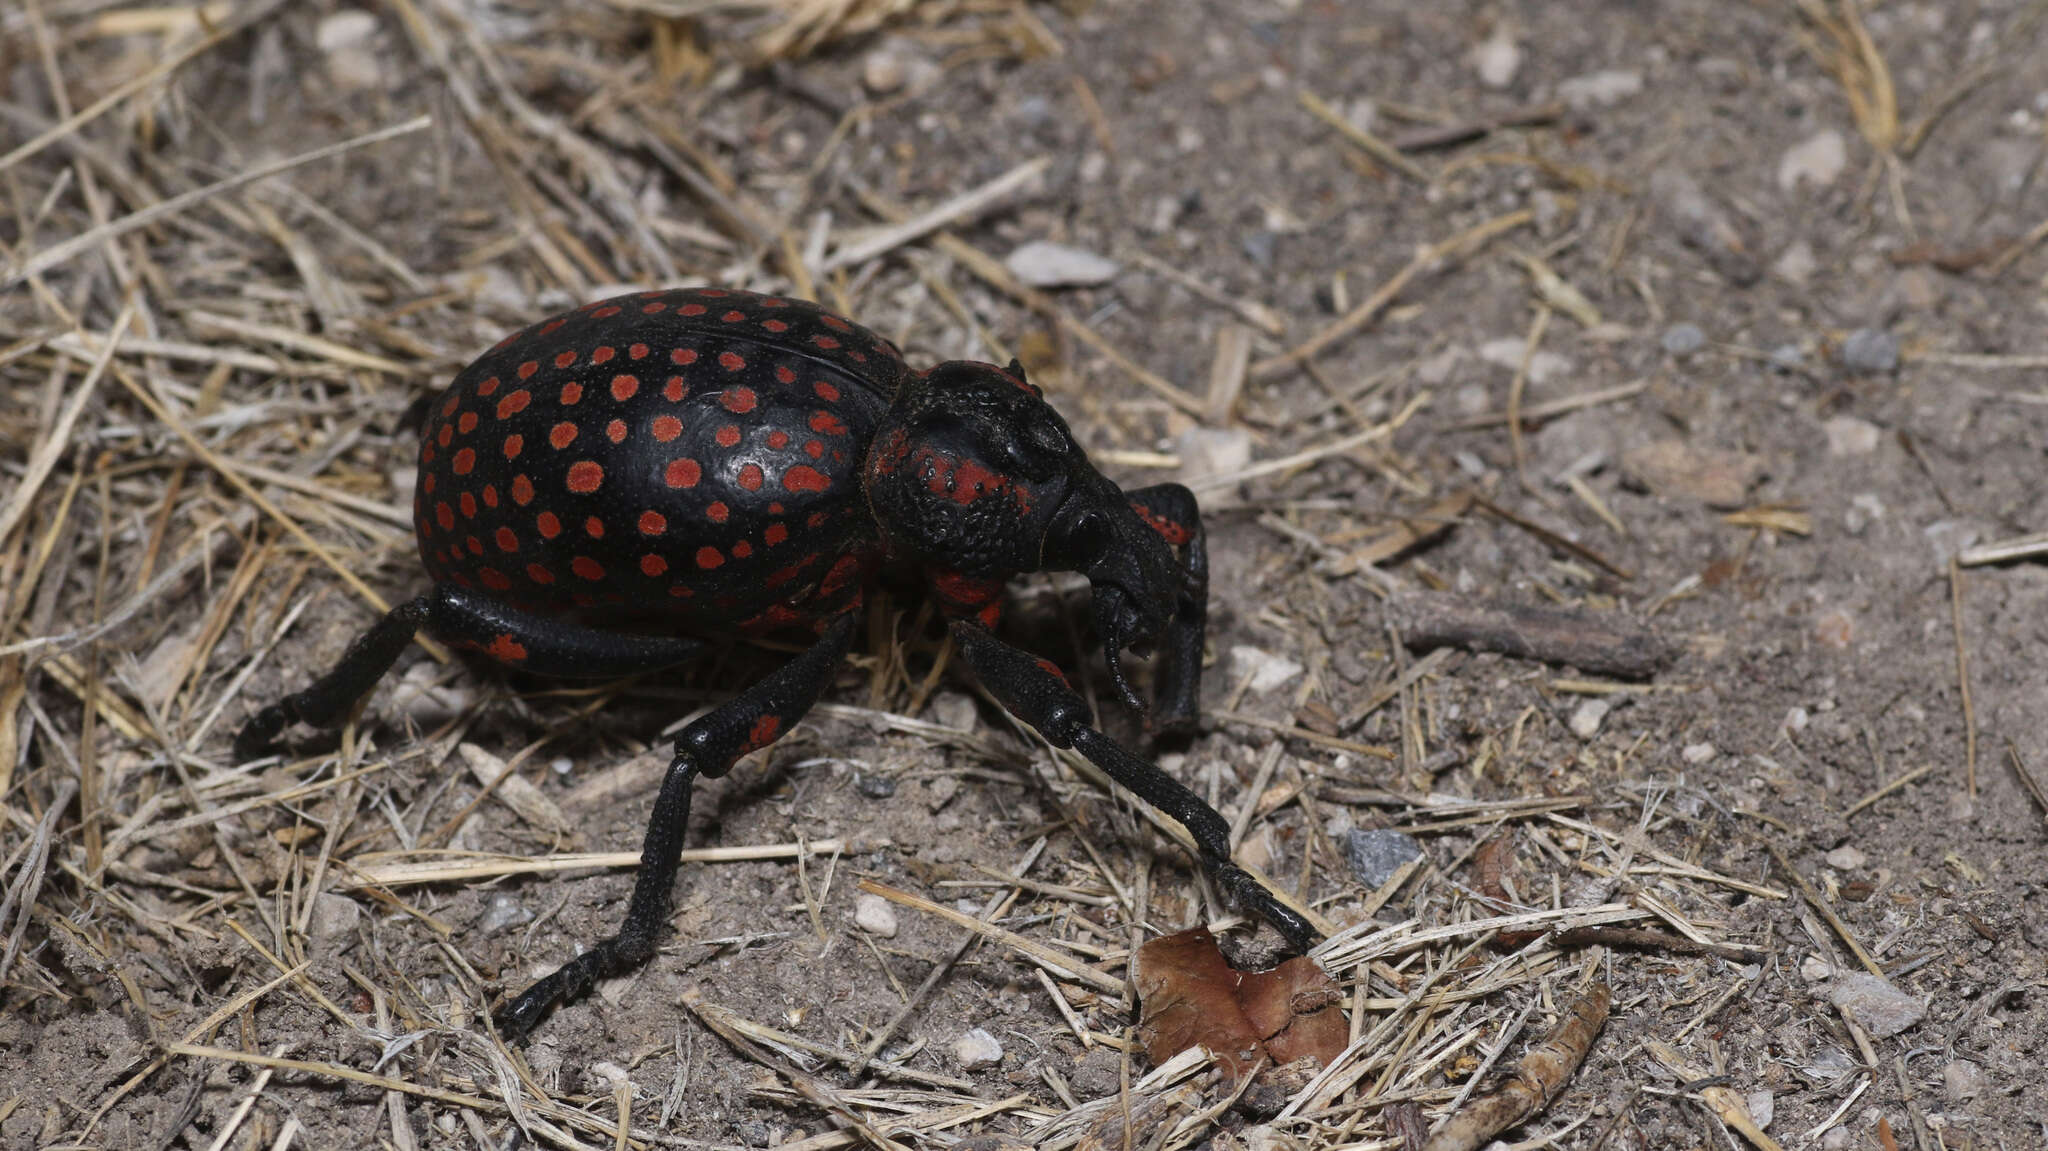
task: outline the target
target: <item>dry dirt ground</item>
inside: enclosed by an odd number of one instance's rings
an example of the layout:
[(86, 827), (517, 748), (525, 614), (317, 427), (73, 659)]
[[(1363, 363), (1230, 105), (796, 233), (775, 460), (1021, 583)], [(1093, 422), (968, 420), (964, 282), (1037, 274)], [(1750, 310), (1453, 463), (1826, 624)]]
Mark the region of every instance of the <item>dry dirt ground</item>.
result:
[[(2048, 5), (2017, 0), (1482, 4), (1341, 0), (783, 5), (807, 15), (668, 0), (220, 4), (31, 0), (0, 12), (0, 993), (0, 1143), (15, 1148), (947, 1145), (971, 1137), (1107, 1147), (1404, 1145), (1515, 1062), (1601, 979), (1613, 1011), (1567, 1090), (1503, 1139), (1574, 1147), (2023, 1148), (2048, 1143), (2048, 807), (2048, 585), (2039, 558), (1980, 564), (1971, 548), (2048, 529)], [(614, 925), (631, 879), (618, 865), (499, 875), (490, 860), (636, 849), (667, 728), (779, 658), (744, 647), (680, 674), (572, 691), (414, 649), (340, 742), (304, 734), (283, 760), (240, 769), (225, 745), (246, 715), (327, 667), (374, 611), (423, 588), (410, 537), (410, 406), (503, 332), (621, 285), (716, 282), (816, 296), (899, 341), (913, 363), (1019, 355), (1112, 476), (1201, 487), (1214, 562), (1206, 725), (1185, 747), (1158, 747), (1106, 698), (1103, 722), (1241, 820), (1241, 853), (1342, 929), (1354, 1043), (1335, 1078), (1215, 1112), (1228, 1086), (1146, 1082), (1122, 988), (1133, 942), (1208, 920), (1242, 957), (1278, 948), (1218, 903), (1156, 823), (978, 698), (907, 587), (891, 591), (825, 710), (700, 794), (689, 846), (780, 851), (684, 867), (671, 942), (652, 964), (501, 1047), (486, 1010)], [(1418, 641), (1428, 628), (1481, 607), (1567, 611), (1565, 664)], [(1011, 633), (1102, 685), (1076, 587), (1021, 579)], [(1012, 944), (988, 938), (920, 990), (972, 935), (928, 910), (885, 903), (854, 923), (863, 881), (978, 912), (1012, 890), (996, 922), (1094, 972), (1047, 975)], [(1036, 298), (1005, 281), (1000, 260), (1036, 240), (1114, 260)], [(1410, 833), (1423, 862), (1376, 891), (1347, 860), (1352, 831)], [(1677, 654), (1646, 682), (1598, 670), (1629, 628)], [(1033, 162), (1043, 169), (863, 252), (892, 210), (919, 217)], [(862, 1075), (828, 1053), (865, 1050), (913, 995), (919, 1004)], [(306, 153), (425, 116), (431, 123), (308, 161)], [(1653, 939), (1566, 935), (1599, 914)], [(368, 869), (427, 862), (453, 873), (423, 884)], [(1504, 915), (1536, 931), (1489, 936), (1471, 922)]]

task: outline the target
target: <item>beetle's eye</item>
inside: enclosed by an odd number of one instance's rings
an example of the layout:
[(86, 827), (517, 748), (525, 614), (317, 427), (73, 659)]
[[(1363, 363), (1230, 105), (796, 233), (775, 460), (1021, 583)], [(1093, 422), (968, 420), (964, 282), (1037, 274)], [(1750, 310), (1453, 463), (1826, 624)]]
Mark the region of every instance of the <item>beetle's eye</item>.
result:
[(1026, 413), (1019, 421), (1007, 447), (1007, 454), (1015, 470), (1032, 479), (1046, 479), (1060, 471), (1071, 446), (1070, 435), (1047, 410)]

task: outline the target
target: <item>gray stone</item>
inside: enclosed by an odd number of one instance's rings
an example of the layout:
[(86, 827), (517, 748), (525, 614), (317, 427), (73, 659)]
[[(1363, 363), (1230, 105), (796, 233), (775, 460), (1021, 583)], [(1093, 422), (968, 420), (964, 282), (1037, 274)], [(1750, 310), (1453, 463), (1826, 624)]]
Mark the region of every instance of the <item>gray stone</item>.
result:
[(1346, 858), (1356, 878), (1367, 888), (1376, 889), (1389, 880), (1401, 866), (1422, 856), (1422, 850), (1416, 840), (1403, 833), (1387, 829), (1352, 830), (1345, 837)]
[(1830, 1001), (1853, 1019), (1876, 1039), (1890, 1038), (1915, 1025), (1926, 1015), (1927, 1007), (1921, 999), (1899, 989), (1882, 977), (1860, 972), (1842, 976), (1830, 991)]
[(1662, 335), (1660, 342), (1664, 351), (1675, 356), (1689, 356), (1704, 347), (1706, 343), (1706, 335), (1700, 327), (1687, 321), (1669, 326)]
[(1826, 129), (1810, 137), (1786, 151), (1781, 158), (1777, 178), (1781, 190), (1791, 194), (1802, 184), (1811, 184), (1817, 189), (1823, 189), (1832, 184), (1847, 164), (1846, 143), (1841, 133), (1833, 129)]
[(1896, 337), (1883, 329), (1863, 328), (1854, 331), (1845, 339), (1841, 349), (1841, 358), (1844, 368), (1860, 374), (1885, 374), (1895, 371), (1899, 363), (1900, 352)]
[(974, 1028), (955, 1041), (952, 1050), (955, 1061), (962, 1069), (969, 1070), (995, 1066), (1001, 1062), (1004, 1056), (1004, 1050), (1000, 1042), (984, 1028)]
[(484, 934), (489, 935), (510, 927), (527, 924), (535, 918), (534, 914), (509, 893), (497, 892), (491, 895), (477, 925)]
[(1021, 280), (1034, 287), (1043, 288), (1094, 286), (1108, 282), (1118, 274), (1120, 266), (1114, 261), (1080, 248), (1035, 239), (1014, 249), (1005, 260), (1006, 267)]
[(1798, 345), (1789, 343), (1778, 346), (1770, 352), (1768, 363), (1772, 370), (1781, 374), (1787, 374), (1800, 370), (1804, 365), (1805, 356), (1803, 351)]
[(1775, 1115), (1774, 1094), (1768, 1090), (1758, 1090), (1749, 1093), (1746, 1097), (1746, 1104), (1752, 1118), (1760, 1129), (1768, 1129)]
[(1838, 870), (1847, 871), (1859, 870), (1867, 865), (1868, 857), (1862, 850), (1850, 845), (1843, 845), (1828, 852), (1824, 858), (1828, 865)]
[(1511, 36), (1511, 31), (1504, 20), (1495, 27), (1492, 35), (1473, 49), (1470, 60), (1482, 84), (1494, 89), (1503, 89), (1512, 84), (1522, 61), (1522, 52)]
[(1300, 663), (1251, 645), (1234, 645), (1230, 650), (1232, 685), (1249, 677), (1249, 690), (1256, 695), (1269, 694), (1301, 675), (1305, 669)]
[(855, 790), (864, 797), (875, 800), (885, 800), (895, 796), (897, 789), (896, 781), (886, 776), (861, 771), (855, 778)]
[(882, 938), (895, 938), (899, 929), (898, 919), (889, 902), (880, 896), (865, 892), (856, 900), (855, 923), (863, 931)]
[(1589, 741), (1596, 736), (1611, 708), (1611, 702), (1598, 698), (1588, 698), (1578, 703), (1569, 721), (1569, 729), (1580, 739)]
[(1829, 418), (1822, 426), (1829, 445), (1829, 454), (1836, 457), (1868, 455), (1876, 451), (1881, 437), (1880, 429), (1874, 424), (1853, 416), (1842, 415)]
[(343, 940), (352, 934), (361, 917), (361, 906), (352, 899), (333, 893), (321, 893), (315, 897), (313, 910), (307, 924), (307, 934), (313, 941), (332, 942)]
[(1644, 88), (1644, 80), (1640, 72), (1621, 70), (1603, 70), (1565, 80), (1557, 85), (1557, 95), (1566, 105), (1575, 111), (1611, 106), (1639, 93)]
[(1977, 1097), (1985, 1091), (1987, 1084), (1983, 1069), (1970, 1060), (1953, 1060), (1943, 1067), (1943, 1090), (1945, 1097), (1954, 1102), (1963, 1102)]

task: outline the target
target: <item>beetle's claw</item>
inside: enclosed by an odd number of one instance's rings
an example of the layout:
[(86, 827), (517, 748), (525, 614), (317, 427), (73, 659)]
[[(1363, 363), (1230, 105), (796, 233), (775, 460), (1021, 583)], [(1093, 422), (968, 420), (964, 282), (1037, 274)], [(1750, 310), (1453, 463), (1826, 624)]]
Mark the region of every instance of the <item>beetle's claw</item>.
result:
[(1103, 650), (1113, 686), (1124, 703), (1141, 717), (1148, 713), (1148, 707), (1129, 682), (1122, 667), (1120, 647), (1105, 641)]

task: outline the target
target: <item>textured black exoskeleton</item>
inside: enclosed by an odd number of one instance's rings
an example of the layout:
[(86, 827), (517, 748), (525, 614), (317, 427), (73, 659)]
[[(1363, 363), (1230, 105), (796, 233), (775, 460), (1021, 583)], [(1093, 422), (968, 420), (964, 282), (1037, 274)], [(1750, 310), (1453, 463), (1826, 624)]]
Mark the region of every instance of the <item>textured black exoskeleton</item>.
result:
[(1220, 885), (1304, 949), (1316, 938), (1309, 924), (1229, 859), (1227, 822), (1186, 787), (1101, 734), (1059, 668), (996, 637), (1005, 580), (1024, 571), (1072, 570), (1091, 580), (1095, 621), (1118, 695), (1143, 712), (1119, 662), (1122, 650), (1160, 650), (1155, 726), (1188, 725), (1196, 715), (1207, 596), (1207, 564), (1198, 506), (1189, 490), (1169, 483), (1125, 492), (1095, 470), (1063, 421), (1019, 368), (956, 361), (913, 372), (886, 339), (810, 303), (733, 290), (654, 291), (594, 303), (517, 332), (459, 374), (432, 407), (423, 430), (414, 521), (433, 589), (389, 612), (322, 679), (258, 712), (236, 738), (238, 758), (259, 756), (291, 721), (331, 727), (386, 673), (418, 630), (543, 675), (607, 678), (675, 666), (723, 635), (806, 634), (812, 645), (780, 669), (682, 730), (645, 836), (642, 865), (621, 930), (513, 999), (498, 1016), (507, 1033), (523, 1035), (553, 1006), (649, 959), (665, 930), (694, 780), (724, 775), (739, 757), (775, 741), (809, 710), (845, 655), (864, 595), (885, 563), (913, 567), (930, 584), (962, 654), (992, 695), (1057, 746), (1075, 748), (1121, 784), (1184, 824)]

